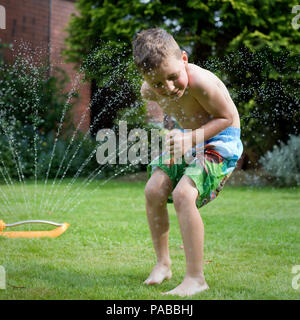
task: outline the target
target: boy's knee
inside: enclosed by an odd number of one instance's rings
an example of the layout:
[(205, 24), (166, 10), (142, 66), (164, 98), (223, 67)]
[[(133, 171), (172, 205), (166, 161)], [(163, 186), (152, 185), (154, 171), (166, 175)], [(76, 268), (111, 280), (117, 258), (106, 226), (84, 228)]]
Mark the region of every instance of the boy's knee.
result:
[(155, 199), (163, 201), (167, 201), (167, 199), (172, 189), (172, 183), (170, 179), (164, 172), (160, 171), (155, 171), (151, 178), (148, 181), (145, 187), (145, 195), (147, 200), (153, 201)]
[(194, 195), (192, 195), (188, 189), (183, 187), (176, 187), (173, 192), (172, 195), (174, 206), (176, 210), (180, 210), (183, 208), (187, 208), (190, 204), (195, 202), (195, 198)]
[(152, 184), (148, 182), (145, 187), (144, 192), (147, 199), (149, 199), (156, 196), (156, 191), (153, 185), (154, 184)]
[(159, 188), (158, 186), (153, 183), (147, 183), (145, 189), (145, 194), (146, 200), (151, 202), (156, 201), (163, 202), (167, 201), (168, 195), (168, 193), (163, 188)]
[(172, 196), (175, 209), (180, 209), (181, 207), (185, 201), (185, 193), (183, 189), (182, 188), (178, 188), (176, 187), (172, 193)]

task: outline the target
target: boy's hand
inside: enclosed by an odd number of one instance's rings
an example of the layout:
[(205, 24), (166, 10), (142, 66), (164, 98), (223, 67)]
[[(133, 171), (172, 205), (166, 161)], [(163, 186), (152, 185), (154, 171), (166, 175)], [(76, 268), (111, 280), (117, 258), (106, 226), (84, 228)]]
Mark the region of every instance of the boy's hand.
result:
[[(176, 164), (176, 160), (180, 159), (184, 154), (192, 148), (192, 131), (188, 132), (183, 132), (177, 129), (173, 129), (166, 134), (166, 152), (170, 154), (174, 159), (173, 163), (174, 161)], [(172, 160), (171, 163), (172, 165)]]

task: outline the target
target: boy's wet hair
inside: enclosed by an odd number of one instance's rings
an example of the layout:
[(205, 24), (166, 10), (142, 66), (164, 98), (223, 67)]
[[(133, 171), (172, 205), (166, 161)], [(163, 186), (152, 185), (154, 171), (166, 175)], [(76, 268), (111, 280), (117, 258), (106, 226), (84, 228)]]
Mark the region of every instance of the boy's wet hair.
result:
[(174, 38), (166, 31), (160, 28), (152, 28), (139, 32), (133, 42), (133, 55), (135, 63), (138, 69), (143, 73), (153, 70), (157, 69), (161, 64), (164, 59), (171, 55), (172, 55), (180, 59), (182, 54), (180, 48)]

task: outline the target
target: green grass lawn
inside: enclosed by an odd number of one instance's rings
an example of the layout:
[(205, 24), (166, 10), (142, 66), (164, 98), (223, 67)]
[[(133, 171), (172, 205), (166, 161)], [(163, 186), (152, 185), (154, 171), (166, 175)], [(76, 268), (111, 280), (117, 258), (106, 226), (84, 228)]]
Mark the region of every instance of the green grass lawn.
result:
[[(71, 223), (69, 228), (61, 237), (54, 239), (8, 239), (0, 237), (0, 263), (6, 270), (6, 290), (0, 290), (0, 299), (126, 299), (130, 300), (139, 299), (183, 299), (175, 296), (162, 296), (161, 292), (170, 290), (182, 282), (185, 272), (185, 259), (176, 215), (173, 205), (168, 205), (170, 217), (170, 251), (172, 262), (173, 277), (158, 286), (146, 286), (142, 283), (148, 276), (155, 263), (155, 258), (145, 213), (144, 202), (144, 182), (124, 182), (112, 180), (103, 185), (95, 181), (87, 187), (82, 187), (81, 181), (76, 182), (63, 198), (68, 181), (54, 188), (55, 194), (51, 193), (51, 180), (45, 187), (42, 181), (37, 187), (32, 183), (27, 183), (23, 188), (19, 185), (9, 188), (5, 184), (1, 186), (2, 202), (0, 218), (7, 223), (28, 219), (40, 219)], [(211, 289), (186, 299), (300, 299), (300, 290), (292, 289), (292, 267), (300, 264), (300, 188), (286, 189), (235, 187), (226, 186), (218, 198), (200, 210), (205, 226), (205, 256), (204, 273)], [(51, 226), (23, 226), (13, 230), (51, 230)], [(82, 201), (75, 209), (71, 211), (81, 198)], [(53, 201), (60, 201), (56, 208)]]

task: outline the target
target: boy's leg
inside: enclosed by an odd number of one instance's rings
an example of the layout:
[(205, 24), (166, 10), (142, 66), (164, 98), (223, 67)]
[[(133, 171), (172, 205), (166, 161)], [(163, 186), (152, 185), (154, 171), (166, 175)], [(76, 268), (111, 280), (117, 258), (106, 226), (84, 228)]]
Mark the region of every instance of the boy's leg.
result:
[(159, 168), (157, 168), (147, 183), (145, 188), (146, 208), (147, 216), (152, 238), (154, 248), (156, 253), (157, 263), (150, 275), (144, 282), (146, 284), (159, 284), (165, 279), (171, 278), (172, 274), (170, 269), (171, 261), (169, 255), (168, 243), (169, 223), (169, 219), (167, 209), (167, 201), (168, 197), (172, 191), (172, 182), (166, 173)]
[(186, 259), (186, 274), (182, 283), (174, 289), (165, 294), (175, 294), (183, 296), (192, 295), (209, 288), (205, 280), (203, 272), (203, 260), (204, 238), (204, 227), (202, 219), (196, 206), (196, 200), (198, 196), (198, 191), (193, 181), (188, 177), (184, 175), (177, 185), (172, 194), (175, 207), (180, 227)]

